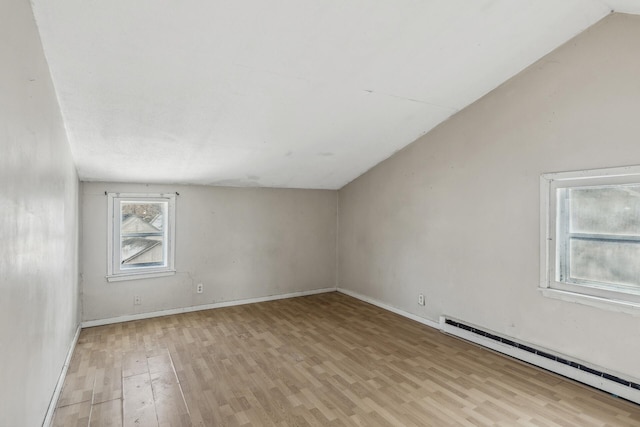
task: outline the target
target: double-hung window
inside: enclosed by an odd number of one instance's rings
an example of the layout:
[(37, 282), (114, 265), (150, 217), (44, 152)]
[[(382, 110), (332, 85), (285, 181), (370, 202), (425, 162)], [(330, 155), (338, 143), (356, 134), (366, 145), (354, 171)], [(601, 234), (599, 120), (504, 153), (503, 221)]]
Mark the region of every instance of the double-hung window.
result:
[(175, 240), (175, 194), (138, 194), (108, 193), (108, 269), (107, 280), (113, 281), (162, 276), (174, 274)]
[(541, 287), (545, 295), (603, 307), (639, 313), (640, 307), (640, 167), (619, 168), (548, 174), (543, 175), (541, 181), (542, 221), (542, 252)]

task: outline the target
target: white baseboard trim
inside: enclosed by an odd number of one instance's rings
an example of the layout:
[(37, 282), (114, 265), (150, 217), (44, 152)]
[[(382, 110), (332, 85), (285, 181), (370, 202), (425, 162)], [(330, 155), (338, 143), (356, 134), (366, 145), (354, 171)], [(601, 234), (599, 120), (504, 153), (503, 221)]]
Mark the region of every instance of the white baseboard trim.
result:
[(339, 292), (357, 299), (371, 304), (386, 310), (418, 322), (425, 325), (436, 329), (440, 329), (440, 323), (432, 320), (415, 315), (405, 311), (386, 304), (380, 301), (350, 290), (341, 288), (335, 289)]
[[(624, 386), (613, 381), (584, 372), (572, 367), (465, 330), (454, 327), (444, 322), (445, 316), (441, 317), (439, 322), (415, 315), (359, 293), (344, 288), (325, 288), (314, 290), (221, 302), (196, 306), (165, 310), (82, 322), (81, 327), (84, 328), (183, 313), (226, 307), (290, 298), (332, 292), (336, 291), (402, 316), (454, 336), (477, 344), (514, 358), (556, 373), (602, 390), (636, 403), (640, 404), (640, 391)], [(43, 425), (45, 427), (50, 425), (57, 400), (59, 396), (67, 369), (80, 332), (79, 327), (69, 352)]]
[[(442, 332), (455, 336), (501, 353), (572, 379), (631, 401), (640, 404), (640, 391), (620, 384), (614, 381), (585, 372), (568, 365), (529, 352), (477, 334), (445, 323), (445, 317), (443, 316), (440, 323)], [(606, 369), (594, 366), (593, 368), (606, 373)], [(556, 354), (570, 361), (571, 357)]]
[(236, 300), (219, 302), (208, 304), (186, 307), (149, 312), (129, 315), (125, 315), (111, 318), (92, 320), (82, 322), (82, 328), (86, 328), (124, 322), (184, 313), (226, 307), (256, 303), (318, 294), (331, 292), (335, 292), (337, 288), (324, 288), (313, 290), (274, 295)]
[(44, 427), (49, 427), (51, 425), (59, 397), (61, 393), (69, 366), (81, 331), (81, 326), (80, 323), (77, 327), (75, 334), (67, 354), (66, 358), (56, 385), (42, 425)]
[[(503, 354), (539, 367), (631, 401), (640, 404), (640, 391), (620, 384), (614, 381), (585, 372), (575, 368), (503, 343), (445, 323), (445, 316), (440, 317), (439, 322), (417, 316), (369, 297), (347, 289), (337, 288), (337, 291), (389, 311), (439, 330), (443, 332), (496, 351)], [(594, 366), (595, 368), (606, 373), (606, 369)], [(570, 357), (558, 354), (569, 361)]]

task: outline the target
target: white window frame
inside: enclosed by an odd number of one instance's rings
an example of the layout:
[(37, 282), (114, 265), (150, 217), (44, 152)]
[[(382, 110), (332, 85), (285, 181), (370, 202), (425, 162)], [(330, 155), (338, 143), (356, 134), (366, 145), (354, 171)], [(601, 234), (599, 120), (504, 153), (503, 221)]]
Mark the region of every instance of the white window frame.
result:
[(640, 166), (629, 166), (625, 167), (541, 174), (540, 183), (540, 278), (539, 289), (544, 296), (597, 307), (604, 309), (628, 313), (640, 317), (640, 291), (619, 287), (586, 282), (582, 283), (573, 283), (556, 281), (556, 269), (561, 269), (556, 254), (556, 223), (557, 201), (556, 190), (562, 188), (574, 188), (591, 186), (633, 184), (640, 184)]
[[(168, 193), (107, 193), (108, 201), (108, 222), (107, 227), (108, 233), (107, 240), (108, 252), (107, 273), (106, 277), (109, 282), (149, 278), (167, 276), (175, 274), (175, 210), (176, 194)], [(166, 266), (149, 266), (124, 269), (120, 268), (120, 247), (121, 243), (120, 228), (121, 217), (119, 205), (123, 202), (167, 202), (168, 206), (164, 246)]]

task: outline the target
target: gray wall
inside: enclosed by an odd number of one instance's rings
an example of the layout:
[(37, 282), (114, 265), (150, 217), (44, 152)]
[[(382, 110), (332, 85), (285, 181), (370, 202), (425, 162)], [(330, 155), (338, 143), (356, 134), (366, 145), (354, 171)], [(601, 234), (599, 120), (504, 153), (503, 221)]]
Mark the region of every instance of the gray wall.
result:
[[(443, 313), (596, 365), (639, 379), (640, 317), (547, 298), (539, 294), (539, 177), (541, 173), (640, 164), (640, 16), (613, 14), (552, 53), (391, 158), (339, 190), (338, 286), (400, 309), (436, 321)], [(417, 294), (425, 293), (426, 307), (417, 305)]]
[(2, 292), (0, 305), (0, 426), (41, 426), (79, 322), (78, 279), (78, 182), (57, 101), (29, 2), (21, 0), (0, 1), (0, 177), (0, 288)]
[[(145, 185), (84, 182), (83, 187), (83, 320), (94, 320), (171, 309), (335, 287), (336, 262), (335, 253), (336, 244), (337, 196), (335, 191), (278, 189), (259, 188), (255, 189), (196, 186), (158, 185)], [(107, 262), (107, 199), (104, 192), (180, 192), (176, 204), (176, 276), (107, 283), (105, 278)], [(195, 293), (196, 283), (204, 283), (204, 294)], [(142, 305), (133, 305), (134, 295), (140, 295)]]

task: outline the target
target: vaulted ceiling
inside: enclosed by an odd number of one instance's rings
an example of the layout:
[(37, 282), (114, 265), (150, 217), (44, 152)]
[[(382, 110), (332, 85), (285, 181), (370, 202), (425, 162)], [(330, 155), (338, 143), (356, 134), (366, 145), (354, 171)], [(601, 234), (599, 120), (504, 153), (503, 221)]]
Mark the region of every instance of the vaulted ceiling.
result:
[(640, 13), (640, 0), (222, 0), (108, 0), (31, 0), (79, 175), (82, 180), (337, 189), (399, 150), (611, 12)]

